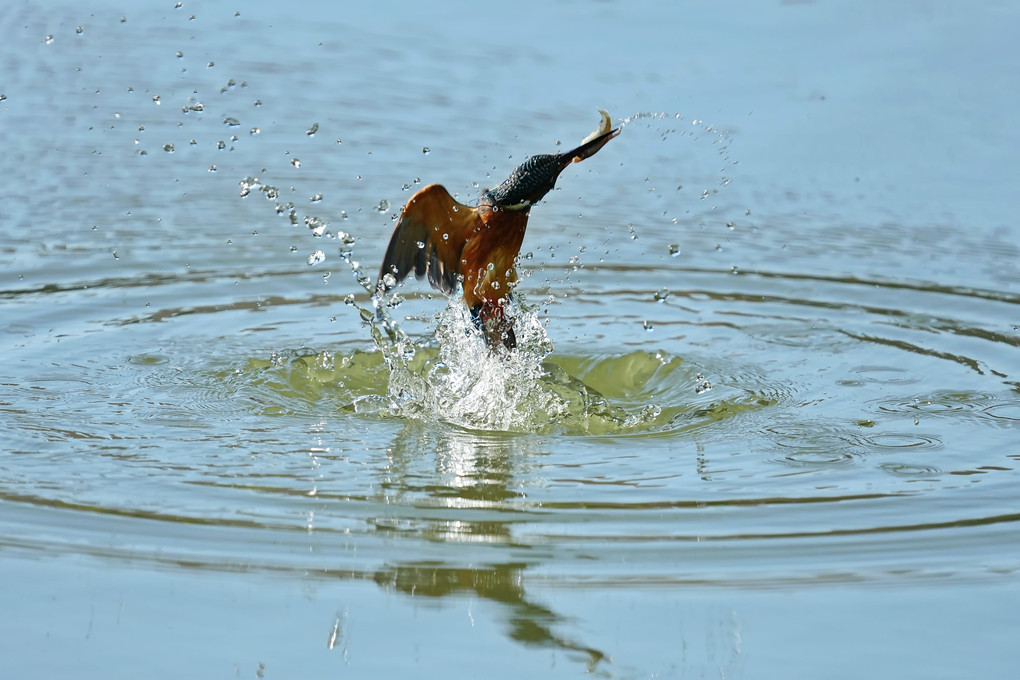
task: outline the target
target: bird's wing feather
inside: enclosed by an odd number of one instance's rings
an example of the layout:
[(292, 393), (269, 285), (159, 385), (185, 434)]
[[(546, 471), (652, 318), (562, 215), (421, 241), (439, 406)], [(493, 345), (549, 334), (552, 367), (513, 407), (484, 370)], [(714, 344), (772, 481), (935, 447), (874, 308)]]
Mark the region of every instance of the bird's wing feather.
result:
[(458, 281), (459, 261), (466, 242), (475, 229), (481, 226), (481, 220), (475, 208), (456, 202), (442, 185), (432, 184), (420, 190), (407, 203), (395, 228), (384, 257), (377, 285), (377, 293), (385, 292), (392, 284), (387, 285), (386, 274), (392, 275), (395, 283), (404, 279), (412, 270), (417, 278), (427, 277), (432, 286), (446, 294), (454, 292)]

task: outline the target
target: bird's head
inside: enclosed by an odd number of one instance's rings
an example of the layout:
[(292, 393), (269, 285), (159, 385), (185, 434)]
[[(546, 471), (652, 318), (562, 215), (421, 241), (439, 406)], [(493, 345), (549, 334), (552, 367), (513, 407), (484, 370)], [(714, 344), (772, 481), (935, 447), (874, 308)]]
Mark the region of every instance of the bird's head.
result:
[(505, 210), (525, 211), (538, 202), (553, 188), (560, 173), (572, 162), (578, 162), (593, 155), (612, 138), (619, 134), (621, 129), (617, 128), (600, 134), (576, 148), (561, 154), (542, 154), (529, 157), (511, 173), (507, 179), (494, 188), (484, 192), (480, 203)]

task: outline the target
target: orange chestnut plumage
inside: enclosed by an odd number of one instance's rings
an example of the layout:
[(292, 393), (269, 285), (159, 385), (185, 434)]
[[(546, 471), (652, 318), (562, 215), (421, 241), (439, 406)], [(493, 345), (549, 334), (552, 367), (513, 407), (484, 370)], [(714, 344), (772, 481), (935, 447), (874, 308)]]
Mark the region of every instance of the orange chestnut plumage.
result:
[(383, 294), (413, 272), (417, 278), (427, 277), (432, 286), (446, 294), (452, 294), (458, 283), (462, 284), (464, 300), (490, 347), (502, 342), (508, 349), (517, 346), (512, 320), (506, 316), (504, 306), (517, 282), (516, 261), (523, 241), (531, 207), (552, 190), (559, 175), (568, 165), (592, 156), (621, 131), (612, 128), (608, 114), (600, 112), (603, 116), (601, 126), (579, 146), (565, 153), (532, 156), (512, 172), (508, 179), (493, 189), (485, 189), (476, 207), (460, 204), (441, 185), (433, 184), (420, 190), (407, 203), (395, 228), (382, 263), (376, 290), (377, 295)]

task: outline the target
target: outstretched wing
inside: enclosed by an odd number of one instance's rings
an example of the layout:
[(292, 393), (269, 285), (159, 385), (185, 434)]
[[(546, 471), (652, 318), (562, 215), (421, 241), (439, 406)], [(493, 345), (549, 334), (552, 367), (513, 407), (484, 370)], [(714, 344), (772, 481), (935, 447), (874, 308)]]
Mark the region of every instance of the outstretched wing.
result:
[(452, 293), (457, 285), (461, 254), (469, 237), (482, 224), (476, 209), (455, 201), (442, 185), (432, 184), (420, 190), (407, 203), (395, 228), (382, 263), (377, 284), (377, 294), (384, 292), (405, 278), (412, 270), (417, 278), (427, 277), (432, 286), (446, 294)]

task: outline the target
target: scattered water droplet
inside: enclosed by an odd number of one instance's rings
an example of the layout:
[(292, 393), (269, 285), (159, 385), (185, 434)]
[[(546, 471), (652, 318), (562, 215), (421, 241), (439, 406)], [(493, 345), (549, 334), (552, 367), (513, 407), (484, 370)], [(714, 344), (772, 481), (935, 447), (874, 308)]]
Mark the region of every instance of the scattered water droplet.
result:
[(240, 121), (233, 117), (226, 117), (222, 120), (224, 124), (230, 127), (235, 127), (240, 126)]
[(670, 296), (670, 292), (667, 288), (662, 288), (654, 294), (654, 299), (658, 302), (662, 303)]
[(680, 248), (679, 244), (669, 244), (669, 252), (670, 256), (675, 257), (679, 256), (682, 252)]
[(311, 136), (315, 135), (319, 128), (319, 123), (315, 122), (310, 128), (306, 130), (306, 135)]
[(315, 203), (319, 202), (323, 200), (323, 195), (320, 193), (318, 193), (314, 195), (309, 199), (309, 202), (314, 203)]
[(166, 144), (162, 147), (165, 152), (172, 153), (175, 151), (175, 146), (171, 143), (167, 143), (169, 144)]
[(309, 216), (304, 218), (305, 225), (311, 230), (313, 235), (317, 237), (321, 236), (324, 232), (328, 223), (321, 218), (314, 216)]
[(311, 266), (317, 265), (322, 262), (326, 259), (325, 254), (322, 250), (316, 250), (308, 256), (307, 260), (307, 264)]
[(249, 133), (251, 136), (255, 136), (260, 134), (261, 133), (261, 129), (257, 127), (254, 127), (250, 129)]
[(390, 202), (386, 199), (381, 199), (376, 207), (376, 210), (381, 213), (387, 212), (390, 207)]
[(654, 328), (654, 324), (648, 320), (644, 320), (646, 321), (643, 321), (643, 327), (646, 331), (651, 332)]
[(85, 31), (84, 30), (82, 26), (77, 26), (76, 29), (76, 33), (80, 35), (81, 34)]
[(710, 381), (706, 379), (701, 373), (696, 375), (695, 381), (696, 379), (695, 391), (698, 395), (708, 391), (712, 389), (712, 385)]
[(301, 163), (299, 159), (295, 158), (294, 157), (291, 161), (291, 165), (295, 167), (296, 168), (300, 168)]

